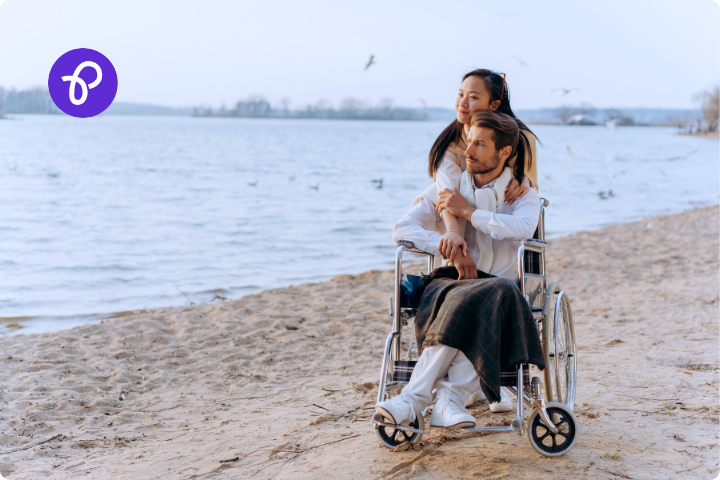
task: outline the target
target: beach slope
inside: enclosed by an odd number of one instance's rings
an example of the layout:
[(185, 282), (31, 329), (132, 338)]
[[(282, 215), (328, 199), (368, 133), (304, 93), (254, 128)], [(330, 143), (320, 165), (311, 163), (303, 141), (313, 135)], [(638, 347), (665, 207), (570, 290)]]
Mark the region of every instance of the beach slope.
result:
[[(377, 392), (382, 347), (391, 325), (387, 297), (392, 293), (392, 272), (378, 271), (268, 291), (226, 302), (163, 310), (50, 334), (11, 337), (0, 340), (0, 473), (10, 479), (65, 478), (132, 479), (253, 478), (269, 479), (406, 478), (715, 478), (718, 472), (718, 292), (718, 207), (711, 207), (552, 240), (548, 256), (548, 275), (569, 293), (575, 317), (579, 368), (576, 413), (581, 424), (579, 440), (570, 454), (554, 459), (541, 457), (517, 434), (463, 434), (434, 428), (417, 447), (395, 452), (381, 448), (369, 421)], [(491, 413), (484, 403), (471, 410), (482, 426), (506, 423), (513, 415)]]

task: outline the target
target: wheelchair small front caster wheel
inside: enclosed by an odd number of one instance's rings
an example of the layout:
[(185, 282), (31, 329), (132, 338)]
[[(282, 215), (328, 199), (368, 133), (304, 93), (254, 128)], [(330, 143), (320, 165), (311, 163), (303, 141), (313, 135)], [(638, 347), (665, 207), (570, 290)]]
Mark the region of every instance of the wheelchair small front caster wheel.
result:
[(511, 424), (514, 432), (515, 430), (521, 437), (523, 432), (522, 425), (522, 419), (518, 418), (514, 418), (516, 419), (513, 419)]
[(559, 431), (554, 433), (546, 427), (541, 418), (539, 409), (534, 409), (527, 421), (526, 436), (528, 441), (535, 451), (544, 456), (552, 457), (564, 455), (573, 447), (577, 439), (578, 433), (578, 422), (576, 417), (572, 411), (564, 404), (555, 402), (546, 403), (546, 409), (549, 417)]
[[(409, 442), (415, 444), (419, 443), (422, 437), (422, 434), (393, 428), (382, 425), (376, 425), (376, 432), (381, 443), (387, 448), (391, 449), (405, 442)], [(414, 421), (410, 423), (409, 427), (419, 430), (424, 430), (424, 420), (422, 416), (418, 415)]]

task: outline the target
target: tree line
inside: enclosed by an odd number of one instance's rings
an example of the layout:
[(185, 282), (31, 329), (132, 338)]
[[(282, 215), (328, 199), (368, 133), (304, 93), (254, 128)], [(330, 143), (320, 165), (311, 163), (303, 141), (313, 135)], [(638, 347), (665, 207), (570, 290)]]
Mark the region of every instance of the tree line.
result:
[(42, 87), (37, 87), (24, 90), (17, 90), (14, 88), (7, 89), (0, 86), (0, 115), (7, 114), (50, 114), (61, 113), (52, 100), (47, 89)]
[(244, 100), (238, 101), (231, 109), (223, 105), (218, 109), (213, 109), (209, 107), (193, 107), (192, 116), (199, 117), (271, 118), (320, 119), (365, 120), (412, 120), (421, 121), (429, 119), (425, 109), (400, 107), (394, 106), (392, 100), (386, 99), (374, 105), (352, 98), (348, 98), (342, 101), (338, 108), (334, 108), (328, 101), (321, 100), (314, 104), (309, 104), (303, 107), (290, 109), (290, 99), (284, 99), (274, 106), (262, 96), (252, 96)]

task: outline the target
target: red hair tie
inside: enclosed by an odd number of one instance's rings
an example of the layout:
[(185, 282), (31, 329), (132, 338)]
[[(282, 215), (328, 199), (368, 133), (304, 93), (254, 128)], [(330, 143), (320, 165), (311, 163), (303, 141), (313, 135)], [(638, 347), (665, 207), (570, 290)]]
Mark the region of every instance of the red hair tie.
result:
[(501, 93), (500, 99), (501, 103), (504, 95), (505, 81), (505, 79), (506, 75), (504, 73), (503, 75), (503, 81)]

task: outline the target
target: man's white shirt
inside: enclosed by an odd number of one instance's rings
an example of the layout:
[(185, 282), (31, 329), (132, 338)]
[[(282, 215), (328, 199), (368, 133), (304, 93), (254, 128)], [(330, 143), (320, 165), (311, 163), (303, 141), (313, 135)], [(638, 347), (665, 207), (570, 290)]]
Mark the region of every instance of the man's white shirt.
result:
[[(480, 261), (476, 241), (476, 229), (490, 235), (492, 239), (493, 259), (489, 274), (514, 280), (518, 278), (517, 265), (517, 253), (521, 241), (532, 237), (536, 229), (540, 212), (540, 197), (534, 189), (530, 188), (526, 194), (512, 204), (502, 203), (496, 213), (478, 209), (472, 214), (472, 228), (469, 222), (465, 228), (464, 239), (468, 246), (468, 255), (477, 265)], [(418, 248), (434, 255), (439, 255), (439, 242), (445, 229), (441, 216), (436, 212), (434, 200), (438, 195), (424, 194), (396, 224), (393, 231), (393, 241), (403, 240), (410, 241)], [(492, 182), (481, 188), (492, 188)]]

